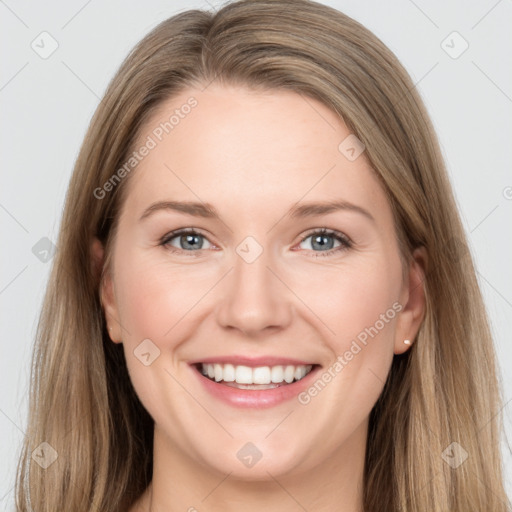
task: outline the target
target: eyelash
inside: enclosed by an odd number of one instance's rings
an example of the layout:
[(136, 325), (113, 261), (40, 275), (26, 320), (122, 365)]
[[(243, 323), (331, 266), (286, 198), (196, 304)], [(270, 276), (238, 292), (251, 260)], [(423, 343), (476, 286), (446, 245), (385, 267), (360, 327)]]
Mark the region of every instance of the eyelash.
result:
[[(325, 228), (321, 228), (310, 232), (299, 242), (303, 243), (305, 240), (314, 235), (322, 235), (331, 236), (341, 243), (340, 247), (333, 248), (326, 251), (312, 251), (318, 253), (311, 257), (320, 257), (331, 256), (339, 252), (352, 248), (352, 241), (345, 235), (343, 233)], [(190, 256), (195, 256), (197, 257), (202, 250), (187, 251), (170, 246), (169, 242), (180, 235), (189, 234), (199, 235), (205, 238), (207, 237), (200, 232), (193, 228), (183, 228), (166, 234), (160, 241), (159, 245), (164, 247), (174, 253), (191, 253)]]

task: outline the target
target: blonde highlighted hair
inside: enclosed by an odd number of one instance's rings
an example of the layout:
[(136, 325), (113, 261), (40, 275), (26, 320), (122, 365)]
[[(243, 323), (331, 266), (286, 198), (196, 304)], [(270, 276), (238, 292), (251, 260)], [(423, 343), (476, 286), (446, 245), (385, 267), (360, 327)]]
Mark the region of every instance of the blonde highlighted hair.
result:
[[(411, 350), (395, 358), (383, 391), (370, 416), (364, 479), (364, 510), (368, 512), (505, 512), (511, 509), (504, 488), (500, 453), (502, 400), (490, 329), (472, 261), (434, 129), (412, 80), (392, 52), (370, 31), (338, 10), (307, 0), (243, 0), (225, 5), (217, 12), (185, 11), (159, 24), (131, 52), (111, 82), (94, 115), (79, 154), (69, 186), (55, 256), (38, 327), (32, 370), (28, 427), (16, 480), (16, 503), (18, 512), (110, 512), (127, 510), (145, 490), (152, 477), (153, 421), (138, 399), (130, 381), (121, 345), (110, 342), (99, 295), (101, 275), (93, 263), (91, 248), (93, 237), (98, 237), (106, 248), (107, 263), (129, 175), (100, 200), (94, 194), (127, 160), (143, 124), (162, 102), (191, 86), (205, 87), (213, 81), (263, 90), (288, 90), (319, 100), (335, 112), (366, 146), (366, 154), (390, 201), (405, 262), (416, 247), (425, 246), (429, 263), (425, 281), (427, 300), (426, 316)], [(48, 442), (58, 454), (57, 460), (45, 470), (31, 459), (31, 453), (41, 442)], [(467, 453), (467, 459), (456, 468), (442, 455), (461, 448)]]

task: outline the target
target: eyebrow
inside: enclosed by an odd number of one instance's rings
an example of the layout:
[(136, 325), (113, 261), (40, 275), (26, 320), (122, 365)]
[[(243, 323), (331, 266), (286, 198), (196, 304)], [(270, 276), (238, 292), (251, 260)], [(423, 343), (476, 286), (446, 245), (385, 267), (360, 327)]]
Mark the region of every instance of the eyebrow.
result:
[[(294, 218), (303, 218), (323, 215), (339, 211), (352, 211), (361, 214), (375, 223), (375, 218), (366, 210), (359, 206), (343, 200), (336, 200), (325, 202), (313, 202), (291, 207), (285, 215)], [(158, 211), (175, 211), (194, 216), (207, 218), (220, 219), (220, 216), (214, 207), (209, 203), (172, 201), (160, 201), (154, 203), (147, 208), (139, 219), (141, 221)]]

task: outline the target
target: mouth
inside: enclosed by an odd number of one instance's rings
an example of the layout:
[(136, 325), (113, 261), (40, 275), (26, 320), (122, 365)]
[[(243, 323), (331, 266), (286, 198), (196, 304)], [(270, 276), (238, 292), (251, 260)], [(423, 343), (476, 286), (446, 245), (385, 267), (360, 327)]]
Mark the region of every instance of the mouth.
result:
[(300, 393), (312, 385), (321, 370), (322, 366), (309, 360), (303, 360), (275, 355), (261, 355), (227, 354), (222, 356), (208, 357), (187, 362), (192, 372), (196, 375), (201, 389), (214, 399), (236, 408), (264, 409), (287, 403), (299, 397)]
[(302, 380), (320, 365), (314, 364), (309, 364), (261, 366), (255, 366), (237, 365), (229, 363), (196, 363), (192, 366), (204, 377), (215, 383), (229, 387), (244, 390), (266, 390), (291, 385)]

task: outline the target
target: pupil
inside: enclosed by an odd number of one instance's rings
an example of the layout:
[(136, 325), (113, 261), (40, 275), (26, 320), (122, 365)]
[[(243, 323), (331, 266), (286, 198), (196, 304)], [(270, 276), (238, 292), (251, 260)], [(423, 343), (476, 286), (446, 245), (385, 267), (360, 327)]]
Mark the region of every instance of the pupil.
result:
[(332, 241), (331, 244), (330, 244), (324, 241), (329, 238), (333, 238), (329, 235), (319, 235), (315, 237), (314, 238), (314, 243), (319, 243), (320, 248), (324, 248), (331, 249), (332, 247)]
[[(182, 236), (182, 239), (185, 239), (186, 243), (185, 241), (186, 244), (190, 244), (190, 248), (194, 249), (198, 249), (197, 244), (198, 246), (197, 242), (200, 235), (193, 235), (190, 234)], [(195, 240), (196, 244), (195, 246), (191, 245)]]

